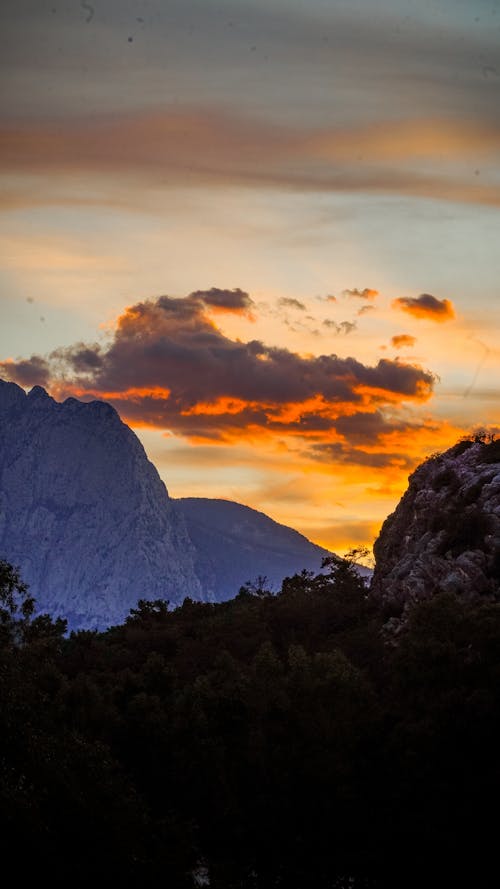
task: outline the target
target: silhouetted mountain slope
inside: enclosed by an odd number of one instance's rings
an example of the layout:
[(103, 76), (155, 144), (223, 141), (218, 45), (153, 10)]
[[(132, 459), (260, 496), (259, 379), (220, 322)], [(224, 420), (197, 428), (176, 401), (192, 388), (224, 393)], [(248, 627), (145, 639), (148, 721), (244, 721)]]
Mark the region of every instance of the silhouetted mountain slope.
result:
[(463, 441), (442, 454), (425, 462), (410, 476), (408, 489), (394, 512), (386, 519), (374, 548), (376, 563), (371, 589), (375, 595), (404, 607), (416, 600), (427, 598), (439, 592), (448, 592), (464, 596), (498, 595), (500, 590), (500, 441)]
[(195, 569), (204, 591), (218, 599), (233, 597), (244, 582), (256, 580), (258, 576), (265, 577), (267, 589), (277, 590), (285, 576), (299, 572), (303, 569), (319, 572), (323, 558), (330, 555), (329, 551), (314, 544), (298, 532), (274, 521), (264, 514), (241, 504), (225, 500), (198, 498), (183, 498), (175, 502), (185, 518), (189, 535), (196, 549)]

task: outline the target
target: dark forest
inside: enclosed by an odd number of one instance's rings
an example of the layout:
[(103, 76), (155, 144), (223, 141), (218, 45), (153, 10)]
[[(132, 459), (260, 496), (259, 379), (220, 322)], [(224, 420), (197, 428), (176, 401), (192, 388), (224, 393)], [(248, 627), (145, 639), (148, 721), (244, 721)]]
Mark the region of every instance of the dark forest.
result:
[(46, 877), (79, 886), (112, 880), (114, 885), (187, 887), (207, 884), (218, 889), (285, 887), (292, 889), (328, 889), (441, 886), (490, 886), (488, 875), (496, 860), (495, 804), (498, 797), (498, 705), (500, 605), (490, 600), (439, 595), (413, 606), (403, 619), (370, 596), (352, 561), (333, 558), (319, 575), (304, 573), (285, 579), (278, 595), (267, 592), (264, 578), (242, 588), (234, 600), (215, 605), (186, 600), (174, 611), (163, 601), (140, 601), (123, 625), (104, 632), (82, 631), (67, 634), (64, 620), (33, 615), (33, 603), (18, 571), (3, 561), (0, 566), (1, 630), (0, 661), (0, 805), (4, 846), (15, 859), (18, 880)]

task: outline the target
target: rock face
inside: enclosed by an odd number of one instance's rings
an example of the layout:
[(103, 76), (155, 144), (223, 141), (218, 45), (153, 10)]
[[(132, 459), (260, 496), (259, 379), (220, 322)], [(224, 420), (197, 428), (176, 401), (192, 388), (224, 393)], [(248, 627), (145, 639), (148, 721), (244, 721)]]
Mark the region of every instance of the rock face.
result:
[(210, 597), (221, 599), (234, 597), (243, 583), (249, 581), (254, 582), (260, 576), (266, 578), (266, 587), (274, 591), (279, 588), (284, 577), (299, 572), (304, 568), (318, 573), (323, 558), (332, 554), (328, 551), (314, 544), (296, 531), (286, 526), (279, 524), (264, 514), (232, 501), (200, 498), (184, 498), (175, 501), (185, 518), (189, 535), (196, 549), (195, 568), (204, 590)]
[(424, 463), (410, 476), (408, 489), (394, 512), (386, 519), (374, 548), (376, 563), (371, 589), (372, 593), (402, 608), (413, 601), (446, 591), (464, 596), (487, 595), (500, 595), (500, 442), (463, 441), (443, 454)]
[(110, 405), (96, 401), (87, 404), (71, 398), (59, 404), (37, 386), (28, 395), (13, 383), (0, 382), (0, 557), (20, 567), (40, 610), (67, 617), (71, 627), (104, 627), (123, 620), (138, 598), (165, 598), (177, 603), (187, 595), (199, 599), (204, 595), (194, 569), (194, 552), (182, 516), (178, 514), (154, 466), (147, 459), (142, 445)]
[(172, 500), (136, 436), (120, 419), (113, 407), (101, 402), (82, 403), (72, 397), (59, 404), (37, 386), (28, 395), (17, 385), (0, 381), (0, 557), (20, 568), (23, 580), (28, 584), (40, 610), (68, 618), (70, 628), (103, 628), (122, 621), (139, 598), (162, 598), (179, 605), (187, 595), (196, 600), (217, 601), (233, 597), (244, 583), (266, 575), (269, 585), (277, 588), (283, 577), (306, 568), (319, 571), (322, 557), (330, 554), (298, 533), (249, 508), (228, 501), (196, 499)]

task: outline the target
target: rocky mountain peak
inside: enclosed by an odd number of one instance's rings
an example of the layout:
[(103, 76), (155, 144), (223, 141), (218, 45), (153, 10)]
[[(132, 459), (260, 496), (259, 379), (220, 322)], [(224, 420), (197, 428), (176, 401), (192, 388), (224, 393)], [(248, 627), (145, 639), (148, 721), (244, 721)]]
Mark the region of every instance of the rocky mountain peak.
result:
[(37, 385), (28, 395), (14, 383), (0, 383), (0, 556), (19, 566), (40, 608), (69, 618), (72, 626), (104, 626), (121, 621), (140, 598), (163, 598), (177, 601), (185, 595), (202, 598), (202, 591), (193, 567), (194, 549), (188, 536), (184, 520), (175, 508), (155, 467), (148, 460), (141, 443), (110, 405), (97, 401), (86, 403), (71, 398), (60, 404)]
[(275, 589), (284, 577), (306, 568), (318, 572), (325, 551), (298, 533), (245, 506), (229, 502), (191, 498), (173, 501), (135, 434), (124, 424), (112, 406), (101, 401), (81, 402), (72, 396), (60, 404), (37, 385), (28, 395), (18, 385), (0, 381), (0, 557), (19, 567), (40, 610), (69, 619), (70, 628), (103, 627), (122, 622), (138, 599), (167, 599), (175, 606), (188, 596), (195, 600), (219, 601), (236, 595), (241, 585), (264, 574)]
[(374, 594), (403, 608), (409, 603), (443, 591), (465, 596), (485, 595), (497, 597), (500, 593), (500, 440), (479, 439), (460, 442), (444, 453), (428, 459), (409, 477), (409, 486), (395, 511), (386, 519), (374, 547), (376, 563), (371, 589)]
[(0, 380), (0, 414), (8, 411), (15, 406), (20, 407), (24, 402), (27, 396), (23, 389), (14, 383)]
[(32, 402), (36, 401), (41, 402), (53, 401), (49, 395), (44, 388), (38, 385), (35, 385), (28, 394), (28, 399)]

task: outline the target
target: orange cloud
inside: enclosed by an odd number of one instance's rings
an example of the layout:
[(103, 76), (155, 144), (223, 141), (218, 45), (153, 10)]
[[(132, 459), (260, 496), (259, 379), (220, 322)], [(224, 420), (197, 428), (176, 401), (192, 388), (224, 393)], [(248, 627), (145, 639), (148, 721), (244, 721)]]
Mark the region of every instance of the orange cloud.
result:
[(384, 160), (398, 161), (407, 159), (454, 157), (459, 158), (497, 151), (498, 143), (498, 126), (494, 123), (479, 125), (472, 121), (440, 118), (422, 119), (381, 121), (364, 125), (358, 125), (351, 128), (326, 130), (313, 135), (314, 147), (318, 154), (336, 159), (347, 158), (355, 152), (359, 155), (359, 146), (363, 145), (370, 162)]
[[(387, 456), (383, 438), (392, 430), (408, 429), (413, 425), (397, 416), (399, 408), (410, 403), (422, 404), (432, 395), (434, 376), (419, 366), (381, 359), (375, 366), (366, 365), (352, 357), (342, 358), (335, 355), (304, 356), (284, 348), (271, 347), (257, 340), (233, 340), (219, 330), (210, 314), (214, 306), (233, 311), (246, 311), (253, 304), (250, 296), (240, 289), (230, 291), (213, 288), (208, 291), (197, 291), (184, 298), (161, 297), (130, 305), (118, 319), (112, 338), (106, 345), (77, 343), (73, 346), (54, 350), (49, 356), (0, 362), (5, 374), (24, 385), (43, 382), (59, 394), (109, 400), (131, 425), (157, 427), (193, 441), (220, 442), (263, 439), (296, 441), (315, 460), (321, 459), (319, 446), (337, 447), (341, 460), (352, 451), (351, 460), (357, 464), (383, 465), (396, 459), (393, 453)], [(389, 405), (391, 409), (390, 419), (384, 414)], [(406, 466), (404, 456), (395, 462)], [(366, 436), (370, 442), (369, 454), (366, 447)]]
[(406, 297), (398, 298), (392, 301), (392, 307), (406, 312), (419, 319), (424, 318), (439, 322), (443, 322), (455, 318), (455, 314), (453, 304), (447, 299), (441, 300), (430, 294), (422, 294), (416, 298)]
[[(213, 401), (207, 402), (199, 402), (181, 411), (182, 416), (201, 416), (208, 417), (210, 416), (221, 417), (229, 415), (237, 415), (248, 409), (255, 410), (261, 406), (256, 403), (252, 404), (239, 399), (221, 397)], [(123, 398), (123, 392), (118, 396)], [(128, 389), (126, 394), (128, 398), (129, 393)]]
[(407, 334), (402, 334), (400, 335), (396, 335), (391, 338), (391, 344), (396, 348), (413, 347), (417, 341), (415, 337)]

